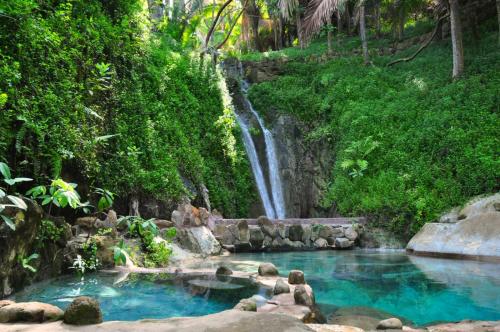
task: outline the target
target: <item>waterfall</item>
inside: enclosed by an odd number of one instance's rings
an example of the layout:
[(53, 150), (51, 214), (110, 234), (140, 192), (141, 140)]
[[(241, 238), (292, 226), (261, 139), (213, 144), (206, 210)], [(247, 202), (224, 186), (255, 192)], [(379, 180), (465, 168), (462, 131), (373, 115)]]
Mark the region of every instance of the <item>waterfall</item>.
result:
[(248, 84), (246, 81), (241, 81), (241, 89), (245, 98), (244, 99), (247, 104), (248, 108), (256, 119), (263, 134), (265, 143), (266, 156), (269, 172), (269, 184), (270, 182), (272, 200), (276, 218), (280, 219), (284, 219), (286, 214), (285, 211), (285, 206), (283, 196), (281, 178), (279, 172), (279, 165), (276, 153), (274, 139), (272, 133), (265, 126), (263, 120), (255, 110), (252, 105), (247, 96)]
[(267, 189), (263, 172), (261, 167), (256, 148), (250, 133), (248, 125), (241, 115), (236, 114), (236, 119), (239, 124), (243, 134), (243, 140), (244, 144), (251, 166), (256, 182), (257, 186), (264, 208), (266, 215), (270, 218), (275, 218), (275, 213), (274, 209), (273, 204), (270, 199)]
[[(236, 113), (236, 118), (241, 128), (243, 135), (243, 140), (257, 186), (267, 217), (272, 218), (285, 219), (286, 213), (278, 162), (273, 135), (265, 126), (263, 120), (254, 109), (247, 96), (248, 84), (246, 81), (241, 81), (241, 91), (245, 105), (245, 110), (249, 113), (244, 115)], [(251, 116), (256, 119), (264, 138), (266, 159), (269, 172), (269, 189), (264, 174), (262, 165), (249, 129)], [(240, 63), (238, 68), (241, 76), (243, 71)]]

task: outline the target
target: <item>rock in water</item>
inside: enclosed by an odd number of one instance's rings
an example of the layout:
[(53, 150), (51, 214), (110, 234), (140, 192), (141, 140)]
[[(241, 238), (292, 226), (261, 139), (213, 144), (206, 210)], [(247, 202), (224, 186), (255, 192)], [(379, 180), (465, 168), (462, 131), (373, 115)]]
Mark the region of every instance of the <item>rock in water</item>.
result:
[(270, 263), (261, 263), (258, 268), (258, 272), (260, 276), (276, 276), (279, 274), (277, 269), (274, 264)]
[(274, 287), (273, 291), (274, 295), (278, 295), (284, 293), (290, 293), (290, 289), (289, 285), (282, 280), (283, 279), (278, 279)]
[(295, 287), (294, 294), (294, 299), (296, 304), (300, 305), (304, 305), (309, 307), (313, 306), (315, 302), (314, 297), (311, 292), (311, 294), (309, 294), (304, 285), (298, 285)]
[(291, 284), (305, 284), (304, 274), (302, 271), (298, 270), (291, 270), (288, 277), (288, 283)]
[(67, 324), (80, 325), (97, 324), (103, 322), (102, 313), (99, 304), (96, 300), (85, 296), (75, 298), (68, 308), (66, 310), (64, 314), (64, 322)]
[(303, 236), (304, 234), (304, 230), (302, 226), (303, 225), (298, 224), (296, 225), (291, 225), (289, 228), (289, 239), (292, 241), (302, 241)]
[(403, 328), (403, 324), (402, 323), (399, 319), (395, 318), (388, 318), (390, 319), (386, 319), (379, 322), (377, 326), (377, 329), (381, 330), (392, 329), (397, 329), (399, 330)]
[(219, 266), (216, 271), (216, 275), (231, 275), (233, 273), (232, 270), (227, 267), (223, 266)]
[(349, 240), (350, 239), (344, 238), (336, 238), (335, 241), (335, 247), (338, 248), (342, 249), (349, 248), (353, 246), (354, 242)]
[(64, 313), (60, 308), (49, 304), (38, 302), (22, 302), (20, 303), (14, 303), (0, 308), (0, 323), (23, 322), (37, 322), (39, 323), (47, 321), (54, 321), (59, 320), (63, 317)]

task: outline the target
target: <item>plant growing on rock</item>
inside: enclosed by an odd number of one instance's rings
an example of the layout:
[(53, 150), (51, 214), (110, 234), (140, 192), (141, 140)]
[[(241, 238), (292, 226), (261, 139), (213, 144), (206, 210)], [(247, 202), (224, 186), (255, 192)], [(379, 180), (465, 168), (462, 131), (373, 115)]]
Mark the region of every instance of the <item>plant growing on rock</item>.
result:
[(126, 246), (123, 239), (121, 239), (121, 240), (117, 246), (112, 247), (112, 248), (114, 252), (114, 258), (115, 264), (120, 265), (125, 265), (127, 260), (127, 254), (128, 254)]
[[(7, 188), (0, 187), (0, 203), (5, 197), (13, 204), (0, 204), (0, 217), (12, 230), (16, 230), (15, 222), (8, 216), (2, 213), (7, 207), (11, 207), (16, 208), (23, 210), (27, 210), (27, 206), (25, 202), (18, 196), (12, 195), (7, 195)], [(16, 184), (16, 183), (32, 181), (32, 179), (23, 177), (16, 178), (12, 178), (9, 166), (6, 163), (0, 162), (0, 172), (3, 177), (3, 182), (7, 184), (7, 186), (12, 186)]]
[(23, 268), (30, 271), (34, 273), (38, 271), (28, 263), (31, 263), (29, 262), (36, 259), (40, 256), (36, 253), (33, 254), (27, 257), (19, 256), (18, 259), (20, 263)]

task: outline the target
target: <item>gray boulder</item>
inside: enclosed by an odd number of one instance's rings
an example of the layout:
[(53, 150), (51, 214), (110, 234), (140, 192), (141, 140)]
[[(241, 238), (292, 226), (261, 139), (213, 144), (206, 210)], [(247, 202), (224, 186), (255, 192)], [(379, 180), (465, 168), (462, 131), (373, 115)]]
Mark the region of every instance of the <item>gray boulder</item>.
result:
[(289, 285), (282, 280), (283, 279), (278, 279), (274, 287), (273, 291), (274, 295), (278, 295), (284, 293), (290, 293), (290, 289)]
[(74, 299), (70, 306), (66, 310), (64, 314), (64, 321), (66, 324), (79, 325), (100, 324), (103, 320), (102, 315), (99, 304), (96, 300), (86, 296), (82, 296)]
[(13, 303), (0, 308), (0, 323), (25, 322), (35, 322), (39, 323), (47, 321), (54, 321), (62, 319), (64, 312), (59, 308), (49, 304), (38, 302), (23, 302), (19, 303)]
[(314, 305), (315, 304), (314, 297), (314, 296), (311, 291), (311, 293), (309, 293), (304, 285), (298, 285), (295, 287), (294, 294), (294, 299), (296, 304), (300, 305), (304, 305), (310, 307)]
[(334, 232), (332, 227), (328, 225), (318, 225), (320, 226), (319, 233), (319, 237), (326, 239), (332, 236), (333, 236)]
[(275, 265), (271, 263), (263, 263), (259, 265), (258, 270), (258, 274), (261, 276), (277, 276), (279, 273)]
[(217, 275), (232, 275), (232, 273), (233, 273), (231, 269), (225, 266), (221, 266), (219, 267), (218, 267), (215, 273)]
[(264, 234), (260, 228), (255, 226), (250, 226), (249, 230), (250, 238), (250, 242), (253, 248), (257, 248), (258, 249), (262, 247), (263, 246), (264, 238)]
[(266, 216), (262, 216), (257, 219), (257, 223), (260, 228), (265, 235), (270, 237), (273, 238), (275, 237), (275, 226)]
[(249, 299), (242, 299), (234, 308), (234, 309), (244, 311), (257, 311), (257, 305), (255, 300), (251, 298), (247, 298)]
[(345, 249), (350, 248), (354, 245), (354, 242), (346, 238), (336, 238), (335, 241), (335, 248)]
[(402, 323), (399, 319), (395, 318), (388, 318), (390, 319), (386, 319), (379, 322), (377, 326), (377, 329), (382, 330), (392, 329), (396, 329), (400, 330), (403, 328), (403, 324)]
[(305, 284), (305, 280), (303, 271), (297, 270), (291, 270), (288, 277), (288, 283), (291, 284)]
[(354, 241), (358, 238), (358, 234), (355, 229), (351, 226), (346, 228), (344, 234), (345, 232), (345, 237), (349, 240)]
[(324, 249), (328, 247), (328, 243), (326, 239), (322, 238), (317, 238), (314, 243), (314, 247), (318, 249)]

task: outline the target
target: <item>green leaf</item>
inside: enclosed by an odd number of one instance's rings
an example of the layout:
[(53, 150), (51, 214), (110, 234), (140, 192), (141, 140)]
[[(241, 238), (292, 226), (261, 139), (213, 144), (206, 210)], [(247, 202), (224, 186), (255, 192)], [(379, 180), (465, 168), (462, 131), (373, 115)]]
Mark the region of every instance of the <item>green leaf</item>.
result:
[(95, 138), (94, 141), (94, 142), (98, 143), (96, 142), (106, 141), (113, 137), (117, 136), (117, 134), (114, 134), (110, 135), (106, 135), (100, 136)]
[(12, 195), (8, 195), (7, 198), (15, 205), (20, 209), (25, 210), (28, 208), (25, 202), (20, 198)]
[(6, 180), (11, 178), (11, 175), (9, 166), (5, 163), (4, 162), (0, 162), (0, 172)]
[(32, 181), (32, 179), (30, 178), (16, 178), (12, 179), (4, 179), (5, 182), (10, 185), (14, 185), (15, 183), (24, 182)]
[(6, 193), (1, 189), (0, 190), (0, 199), (4, 197), (5, 197)]
[(14, 231), (16, 230), (15, 222), (10, 218), (2, 214), (0, 214), (0, 216), (4, 221), (7, 225), (9, 227)]
[(46, 196), (42, 202), (42, 205), (46, 205), (50, 203), (52, 201), (52, 197), (48, 196), (47, 198)]
[(38, 271), (37, 270), (31, 266), (27, 264), (23, 264), (23, 266), (24, 268), (29, 270), (34, 273)]

